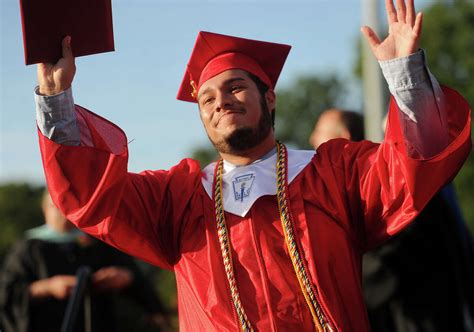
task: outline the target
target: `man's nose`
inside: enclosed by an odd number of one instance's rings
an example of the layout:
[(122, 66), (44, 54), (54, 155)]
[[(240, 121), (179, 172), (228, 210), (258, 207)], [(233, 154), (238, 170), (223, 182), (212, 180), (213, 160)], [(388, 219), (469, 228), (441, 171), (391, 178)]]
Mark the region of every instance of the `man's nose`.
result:
[(216, 98), (216, 109), (219, 111), (228, 109), (232, 107), (234, 102), (233, 101), (233, 97), (231, 94), (224, 92), (218, 92)]

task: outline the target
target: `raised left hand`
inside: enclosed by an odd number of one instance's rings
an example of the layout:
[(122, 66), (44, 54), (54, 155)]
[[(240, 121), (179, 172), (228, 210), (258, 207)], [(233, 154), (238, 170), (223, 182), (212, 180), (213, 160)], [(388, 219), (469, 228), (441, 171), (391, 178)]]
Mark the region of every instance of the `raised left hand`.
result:
[(422, 12), (416, 14), (414, 6), (414, 0), (396, 0), (396, 10), (392, 0), (386, 0), (386, 9), (389, 27), (389, 34), (382, 42), (377, 35), (370, 27), (364, 26), (361, 30), (368, 41), (374, 55), (380, 61), (393, 59), (410, 55), (418, 51), (422, 25)]

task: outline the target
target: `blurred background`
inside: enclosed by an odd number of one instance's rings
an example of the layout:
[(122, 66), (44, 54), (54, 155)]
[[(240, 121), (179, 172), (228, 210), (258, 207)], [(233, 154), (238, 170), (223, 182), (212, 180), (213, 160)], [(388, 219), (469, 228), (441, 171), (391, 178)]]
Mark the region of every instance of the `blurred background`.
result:
[[(359, 29), (372, 17), (378, 18), (381, 38), (386, 32), (384, 1), (335, 0), (319, 1), (211, 1), (113, 0), (113, 15), (116, 52), (77, 58), (77, 72), (73, 87), (74, 96), (77, 103), (109, 119), (124, 129), (130, 142), (130, 171), (137, 172), (146, 169), (165, 169), (190, 156), (200, 160), (203, 167), (215, 158), (215, 152), (208, 142), (195, 105), (174, 100), (198, 31), (203, 30), (289, 44), (293, 46), (277, 87), (277, 137), (290, 146), (309, 149), (308, 137), (320, 112), (333, 106), (361, 112), (371, 107), (372, 98), (363, 91), (379, 91), (382, 96), (379, 115), (370, 117), (372, 129), (382, 131), (381, 119), (387, 106), (388, 93), (378, 71), (370, 79), (364, 67), (374, 65), (372, 57), (367, 58)], [(36, 67), (24, 65), (21, 25), (18, 0), (1, 0), (0, 105), (0, 264), (8, 250), (27, 230), (43, 223), (40, 202), (44, 179), (36, 136), (33, 91), (36, 81)], [(429, 68), (442, 84), (455, 88), (473, 105), (474, 99), (474, 0), (415, 0), (416, 9), (424, 12), (422, 46), (426, 51)], [(454, 181), (465, 220), (474, 232), (474, 157), (473, 153)], [(177, 308), (173, 273), (153, 270), (153, 278), (159, 294), (172, 312)]]

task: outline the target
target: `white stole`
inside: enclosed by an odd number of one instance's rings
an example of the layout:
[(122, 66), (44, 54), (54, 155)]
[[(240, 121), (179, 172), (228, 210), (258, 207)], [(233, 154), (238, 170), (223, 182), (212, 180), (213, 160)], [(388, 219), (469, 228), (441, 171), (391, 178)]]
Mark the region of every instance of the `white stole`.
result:
[[(262, 196), (267, 195), (276, 195), (276, 164), (277, 152), (265, 159), (257, 161), (249, 165), (241, 166), (236, 166), (224, 161), (223, 188), (223, 203), (225, 211), (239, 216), (244, 217), (249, 211), (256, 200)], [(315, 154), (315, 151), (292, 150), (288, 148), (288, 183), (290, 183), (309, 163)], [(214, 170), (216, 163), (214, 162), (204, 168), (202, 174), (202, 183), (208, 195), (212, 200)]]

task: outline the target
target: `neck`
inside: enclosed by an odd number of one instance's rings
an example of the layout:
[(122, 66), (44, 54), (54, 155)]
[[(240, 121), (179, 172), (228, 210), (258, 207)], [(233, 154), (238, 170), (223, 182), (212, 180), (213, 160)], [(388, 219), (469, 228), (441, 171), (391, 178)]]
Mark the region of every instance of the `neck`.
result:
[(247, 150), (238, 155), (229, 153), (220, 153), (221, 158), (230, 163), (237, 166), (243, 166), (248, 165), (261, 158), (275, 147), (275, 139), (273, 135), (268, 135), (267, 138), (258, 145), (253, 148)]

